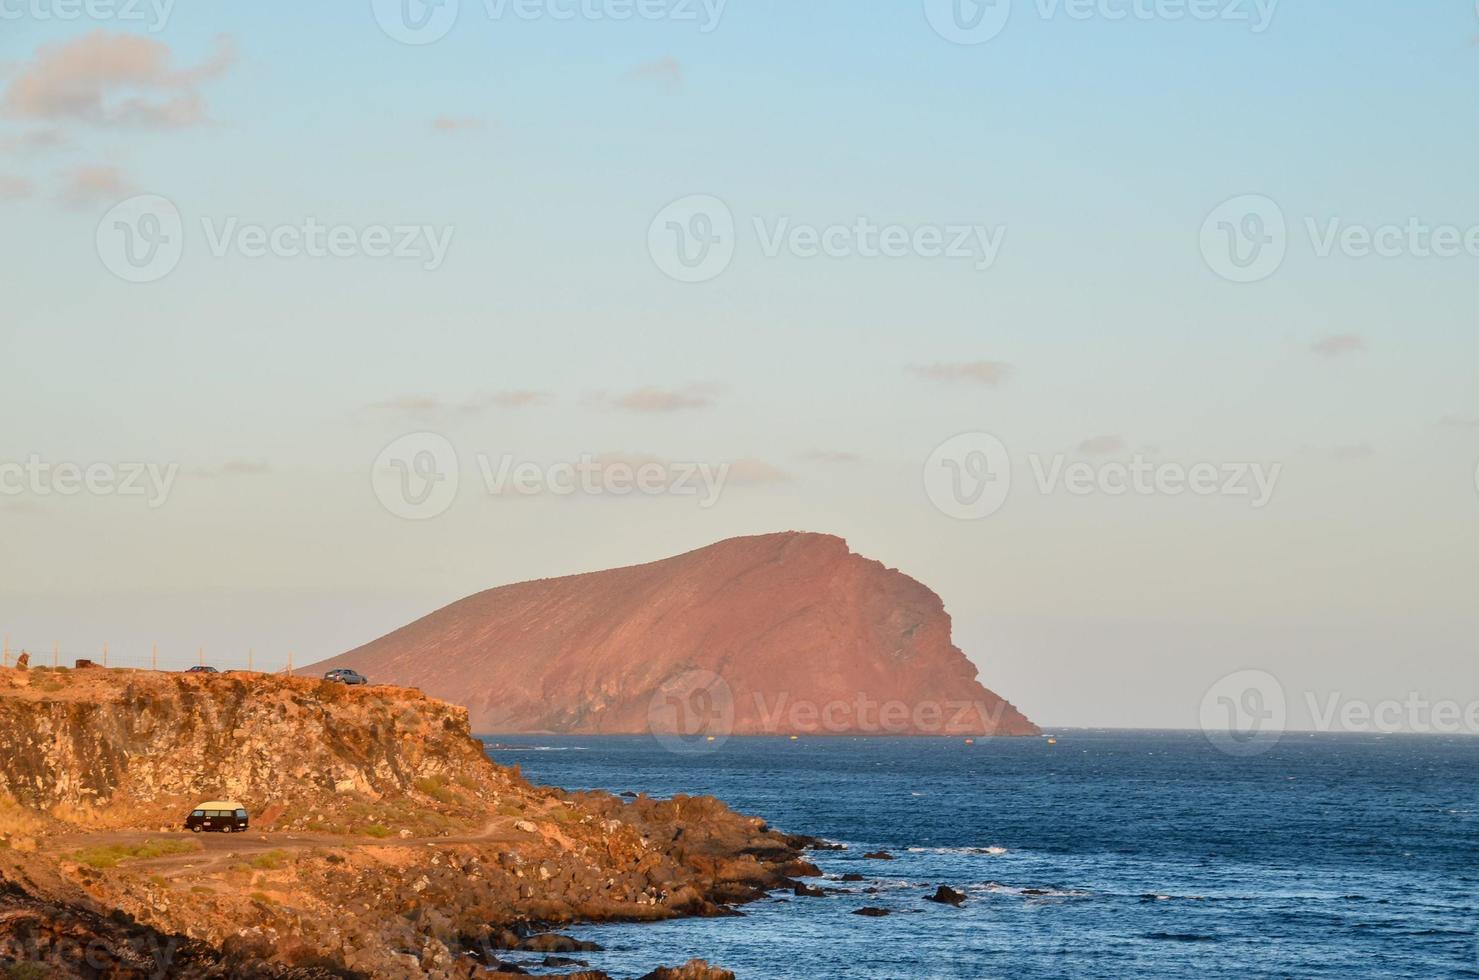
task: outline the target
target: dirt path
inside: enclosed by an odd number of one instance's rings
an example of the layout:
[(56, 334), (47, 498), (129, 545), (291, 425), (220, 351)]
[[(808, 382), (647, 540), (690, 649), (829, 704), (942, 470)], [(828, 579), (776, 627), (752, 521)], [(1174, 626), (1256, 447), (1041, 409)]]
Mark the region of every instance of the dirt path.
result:
[(477, 834), (442, 837), (374, 838), (302, 832), (192, 833), (188, 832), (106, 831), (62, 835), (44, 840), (41, 851), (61, 856), (86, 848), (109, 846), (137, 846), (149, 841), (173, 840), (194, 841), (201, 845), (201, 850), (145, 859), (126, 859), (122, 866), (135, 870), (150, 871), (169, 878), (210, 874), (238, 863), (243, 857), (273, 851), (298, 851), (320, 848), (339, 850), (424, 846), (436, 847), (469, 844), (531, 841), (535, 838), (514, 828), (515, 817), (500, 817), (492, 820)]

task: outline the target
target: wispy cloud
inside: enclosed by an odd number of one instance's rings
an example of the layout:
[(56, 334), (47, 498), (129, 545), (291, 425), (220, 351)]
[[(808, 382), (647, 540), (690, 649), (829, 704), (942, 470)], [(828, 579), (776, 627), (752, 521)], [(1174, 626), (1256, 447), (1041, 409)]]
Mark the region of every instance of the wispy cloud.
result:
[(925, 379), (938, 382), (975, 384), (990, 387), (997, 387), (1009, 379), (1014, 372), (1012, 366), (1003, 362), (982, 360), (967, 362), (941, 362), (924, 366), (912, 366), (906, 369), (911, 373)]
[(644, 387), (629, 392), (612, 395), (597, 395), (596, 400), (621, 410), (642, 413), (671, 413), (706, 408), (713, 404), (719, 389), (716, 385), (692, 384), (679, 388)]
[(1319, 447), (1305, 446), (1302, 450), (1304, 454), (1312, 457), (1336, 461), (1351, 461), (1369, 458), (1375, 455), (1375, 450), (1368, 444), (1359, 444), (1341, 445), (1326, 447)]
[(80, 166), (67, 175), (59, 195), (62, 202), (72, 208), (87, 208), (103, 203), (115, 203), (134, 189), (118, 168), (106, 165)]
[(550, 392), (535, 390), (506, 390), (453, 403), (433, 396), (409, 395), (378, 401), (367, 406), (367, 411), (373, 414), (423, 421), (456, 413), (476, 414), (491, 408), (510, 410), (537, 406), (551, 402), (554, 397)]
[(1470, 429), (1479, 429), (1479, 416), (1466, 417), (1450, 415), (1443, 418), (1438, 423), (1440, 427), (1447, 428)]
[(1108, 455), (1124, 451), (1127, 446), (1126, 440), (1118, 435), (1100, 435), (1083, 440), (1076, 448), (1078, 452), (1087, 455)]
[(0, 138), (0, 150), (7, 153), (30, 154), (60, 148), (68, 145), (69, 141), (65, 133), (57, 127), (42, 127), (28, 130), (20, 134)]
[(1313, 353), (1323, 357), (1334, 358), (1363, 351), (1367, 348), (1364, 339), (1358, 335), (1352, 334), (1341, 334), (1327, 337), (1318, 341), (1310, 348)]
[(431, 127), (436, 132), (444, 134), (450, 134), (483, 129), (486, 125), (485, 120), (479, 117), (465, 116), (460, 117), (455, 116), (441, 115), (432, 120)]
[(273, 470), (267, 462), (260, 460), (231, 460), (217, 467), (196, 467), (191, 470), (191, 474), (197, 477), (210, 479), (223, 478), (259, 476), (270, 474)]
[(448, 408), (445, 402), (435, 397), (419, 395), (407, 395), (378, 401), (370, 404), (367, 409), (370, 413), (416, 419), (428, 419), (444, 413)]
[(628, 74), (628, 78), (639, 81), (656, 81), (670, 88), (680, 87), (684, 80), (684, 71), (680, 61), (670, 56), (666, 56), (637, 66)]
[(758, 486), (792, 482), (793, 478), (789, 473), (765, 461), (755, 458), (743, 458), (731, 462), (728, 474), (728, 484), (735, 486)]
[(847, 464), (860, 462), (862, 457), (855, 453), (844, 451), (813, 449), (802, 453), (799, 457), (802, 461), (835, 464)]
[(27, 178), (4, 175), (0, 175), (0, 200), (16, 200), (30, 197), (34, 191), (34, 183)]
[(95, 125), (176, 128), (198, 125), (206, 121), (205, 101), (199, 90), (200, 84), (224, 74), (235, 61), (235, 48), (229, 38), (218, 37), (216, 53), (195, 68), (174, 68), (172, 50), (161, 41), (136, 35), (110, 33), (100, 29), (69, 41), (40, 47), (33, 60), (20, 66), (0, 101), (0, 113), (13, 118), (35, 120), (73, 120)]

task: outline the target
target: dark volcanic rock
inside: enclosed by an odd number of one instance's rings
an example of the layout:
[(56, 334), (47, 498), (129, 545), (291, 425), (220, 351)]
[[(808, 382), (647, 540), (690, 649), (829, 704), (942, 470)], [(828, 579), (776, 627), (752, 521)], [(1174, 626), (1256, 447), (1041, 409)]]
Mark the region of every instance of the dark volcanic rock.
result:
[(867, 859), (886, 860), (895, 860), (895, 856), (885, 850), (880, 850), (866, 853), (862, 856)]
[(855, 910), (852, 914), (869, 917), (883, 917), (891, 914), (888, 910), (876, 907), (865, 907)]
[(965, 895), (945, 885), (940, 885), (934, 894), (925, 897), (929, 901), (959, 907), (966, 899)]
[(736, 976), (732, 971), (710, 966), (705, 960), (695, 959), (677, 968), (661, 967), (643, 976), (640, 980), (736, 980)]
[(823, 889), (802, 883), (797, 883), (793, 889), (793, 894), (799, 897), (825, 897), (826, 893)]

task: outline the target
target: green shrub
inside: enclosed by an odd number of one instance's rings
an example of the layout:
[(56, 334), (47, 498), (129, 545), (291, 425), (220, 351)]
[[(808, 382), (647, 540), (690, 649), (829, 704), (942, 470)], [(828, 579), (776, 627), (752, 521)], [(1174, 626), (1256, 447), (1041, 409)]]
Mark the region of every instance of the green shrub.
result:
[(101, 869), (115, 868), (121, 861), (129, 859), (147, 859), (198, 851), (202, 849), (198, 842), (190, 840), (147, 840), (141, 844), (135, 845), (114, 844), (87, 848), (72, 853), (69, 857), (78, 863)]

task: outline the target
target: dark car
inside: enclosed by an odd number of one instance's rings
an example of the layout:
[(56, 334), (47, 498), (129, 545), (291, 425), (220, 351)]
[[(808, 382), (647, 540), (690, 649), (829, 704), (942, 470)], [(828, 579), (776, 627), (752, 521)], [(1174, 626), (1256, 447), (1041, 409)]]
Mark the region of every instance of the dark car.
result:
[(197, 665), (189, 668), (184, 672), (193, 673), (205, 673), (214, 674), (219, 672), (215, 667), (207, 665)]
[(192, 811), (185, 821), (186, 829), (196, 833), (204, 831), (235, 832), (243, 832), (248, 829), (249, 821), (248, 811), (238, 803), (233, 801), (209, 801), (201, 804)]
[(324, 676), (324, 680), (351, 685), (362, 685), (368, 683), (368, 679), (353, 669), (343, 668), (329, 670)]

